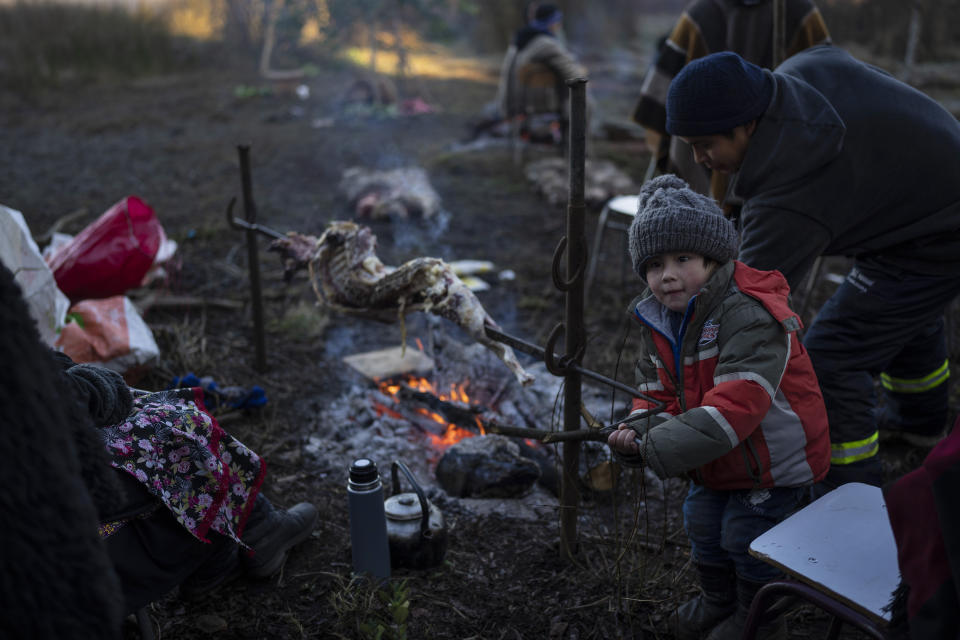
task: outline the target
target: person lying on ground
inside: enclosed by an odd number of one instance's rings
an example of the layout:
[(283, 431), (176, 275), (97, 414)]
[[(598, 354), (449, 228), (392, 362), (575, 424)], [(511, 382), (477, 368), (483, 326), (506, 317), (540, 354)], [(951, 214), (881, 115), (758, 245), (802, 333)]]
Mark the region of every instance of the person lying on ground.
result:
[[(771, 73), (728, 51), (691, 61), (672, 81), (667, 98), (667, 131), (692, 145), (698, 163), (732, 176), (732, 191), (742, 202), (740, 260), (758, 269), (779, 269), (795, 290), (820, 255), (854, 257), (851, 271), (818, 313), (804, 339), (819, 380), (829, 416), (832, 443), (831, 470), (819, 493), (851, 480), (881, 486), (885, 472), (878, 458), (880, 429), (916, 445), (931, 447), (943, 436), (948, 424), (949, 366), (944, 326), (944, 309), (960, 291), (960, 182), (956, 165), (960, 154), (960, 122), (937, 102), (880, 69), (860, 61), (838, 47), (823, 45), (798, 52)], [(885, 393), (884, 410), (878, 410), (874, 379), (878, 374)]]
[[(626, 466), (647, 466), (660, 477), (690, 477), (691, 485), (683, 506), (684, 522), (703, 593), (677, 609), (677, 637), (722, 640), (741, 636), (755, 591), (779, 575), (776, 569), (748, 554), (749, 543), (798, 508), (808, 496), (810, 487), (828, 473), (830, 449), (826, 413), (811, 363), (798, 341), (799, 317), (787, 306), (787, 283), (779, 273), (755, 270), (733, 259), (738, 248), (735, 228), (712, 199), (697, 193), (676, 175), (668, 174), (650, 180), (641, 188), (639, 208), (629, 230), (629, 253), (635, 270), (649, 289), (631, 303), (629, 313), (643, 331), (636, 367), (636, 388), (666, 405), (659, 414), (640, 417), (655, 404), (635, 398), (632, 415), (640, 419), (623, 423), (608, 438), (609, 447)], [(783, 617), (761, 628), (762, 638), (786, 637)]]

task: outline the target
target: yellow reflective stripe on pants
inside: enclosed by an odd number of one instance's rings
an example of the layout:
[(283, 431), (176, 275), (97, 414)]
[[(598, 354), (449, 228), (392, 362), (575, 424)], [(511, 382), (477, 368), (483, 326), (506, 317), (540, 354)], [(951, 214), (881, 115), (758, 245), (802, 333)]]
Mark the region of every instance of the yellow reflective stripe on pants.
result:
[(885, 373), (881, 374), (880, 378), (882, 386), (888, 391), (900, 393), (921, 393), (932, 389), (944, 383), (950, 376), (949, 365), (949, 361), (945, 360), (941, 366), (931, 373), (921, 378), (911, 379), (893, 377)]
[(870, 457), (876, 455), (879, 446), (878, 439), (878, 432), (874, 432), (872, 435), (865, 439), (857, 441), (842, 443), (832, 443), (831, 448), (831, 464), (838, 465), (850, 464)]

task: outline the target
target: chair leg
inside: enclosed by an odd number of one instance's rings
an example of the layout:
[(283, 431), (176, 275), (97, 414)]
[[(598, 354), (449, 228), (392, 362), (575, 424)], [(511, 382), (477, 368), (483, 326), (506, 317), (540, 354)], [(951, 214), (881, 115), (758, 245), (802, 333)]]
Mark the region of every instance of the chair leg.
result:
[(523, 115), (516, 115), (511, 119), (510, 126), (510, 137), (513, 162), (516, 166), (522, 164), (522, 145), (523, 143), (521, 135), (523, 120)]
[(822, 256), (818, 256), (814, 262), (806, 279), (802, 285), (803, 292), (801, 300), (799, 302), (797, 312), (804, 324), (806, 324), (806, 314), (810, 307), (811, 298), (815, 287), (822, 279), (824, 268), (823, 260)]
[(588, 266), (585, 282), (585, 293), (588, 294), (596, 274), (597, 265), (598, 261), (604, 233), (606, 229), (609, 212), (609, 208), (605, 205), (598, 220), (598, 225), (596, 230), (592, 247), (590, 251)]
[(758, 629), (772, 606), (780, 596), (795, 596), (815, 606), (833, 617), (829, 632), (831, 639), (835, 639), (839, 633), (841, 623), (845, 623), (858, 629), (875, 640), (884, 640), (884, 632), (878, 625), (863, 615), (830, 596), (802, 583), (789, 580), (777, 580), (762, 586), (755, 596), (748, 614), (742, 640), (754, 640)]

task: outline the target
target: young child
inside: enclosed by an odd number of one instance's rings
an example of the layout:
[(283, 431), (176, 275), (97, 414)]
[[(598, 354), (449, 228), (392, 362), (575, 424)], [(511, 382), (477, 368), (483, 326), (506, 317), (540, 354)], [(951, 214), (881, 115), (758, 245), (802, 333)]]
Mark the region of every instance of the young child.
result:
[[(650, 292), (631, 303), (631, 314), (645, 330), (636, 369), (637, 389), (667, 404), (661, 413), (622, 424), (608, 439), (609, 446), (626, 465), (647, 465), (660, 477), (688, 476), (693, 481), (683, 506), (684, 522), (703, 592), (677, 610), (677, 637), (717, 640), (740, 637), (753, 596), (762, 585), (780, 574), (777, 570), (747, 553), (750, 542), (799, 507), (808, 487), (828, 473), (830, 455), (827, 416), (810, 359), (796, 335), (801, 322), (787, 304), (788, 286), (780, 272), (755, 270), (735, 260), (738, 242), (736, 232), (714, 201), (695, 192), (675, 175), (663, 175), (642, 186), (638, 212), (629, 230), (629, 251), (635, 271), (646, 281)], [(783, 618), (762, 628), (761, 637), (787, 637)], [(632, 416), (651, 408), (649, 403), (636, 398)]]

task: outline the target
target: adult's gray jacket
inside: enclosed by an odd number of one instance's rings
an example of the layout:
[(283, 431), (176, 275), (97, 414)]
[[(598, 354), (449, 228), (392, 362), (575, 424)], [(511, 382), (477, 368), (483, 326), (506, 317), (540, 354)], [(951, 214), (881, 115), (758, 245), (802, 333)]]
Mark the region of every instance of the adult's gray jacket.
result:
[(558, 75), (560, 82), (587, 75), (586, 69), (578, 63), (572, 54), (556, 36), (545, 33), (538, 33), (524, 42), (522, 47), (511, 44), (503, 61), (498, 85), (497, 104), (503, 117), (509, 117), (524, 112), (527, 106), (533, 107), (535, 111), (562, 111), (567, 108), (567, 104), (557, 104), (557, 94), (553, 89), (545, 90), (535, 90), (523, 100), (517, 81), (517, 72), (529, 64), (542, 64)]
[(756, 128), (733, 186), (735, 194), (744, 199), (740, 260), (758, 269), (779, 269), (795, 289), (818, 255), (843, 255), (875, 260), (879, 264), (926, 274), (960, 274), (960, 123), (934, 100), (876, 68), (859, 61), (841, 49), (824, 44), (795, 54), (771, 73), (776, 86), (770, 105)]

